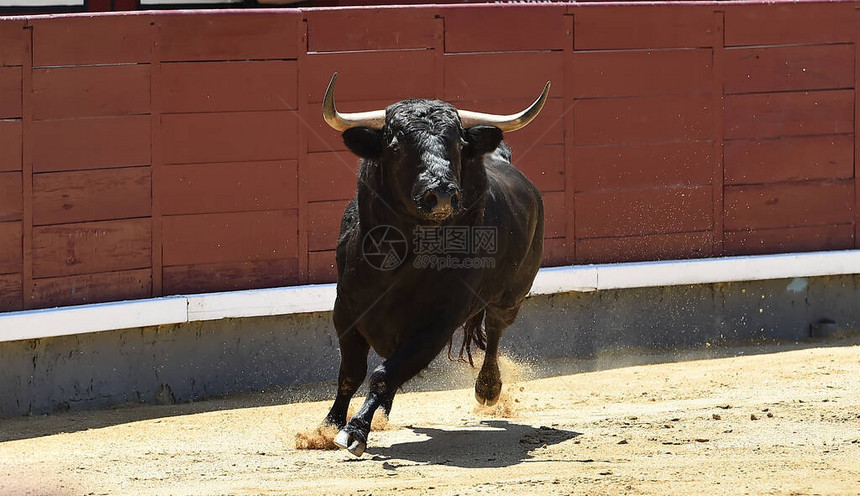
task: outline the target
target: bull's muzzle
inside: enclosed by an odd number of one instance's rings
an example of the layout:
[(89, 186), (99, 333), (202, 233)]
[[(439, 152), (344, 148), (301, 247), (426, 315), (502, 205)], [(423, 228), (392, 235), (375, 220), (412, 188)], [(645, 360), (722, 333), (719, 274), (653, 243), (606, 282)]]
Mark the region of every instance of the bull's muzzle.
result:
[(426, 191), (421, 197), (421, 208), (432, 221), (440, 222), (452, 216), (460, 210), (460, 191), (457, 189), (453, 189), (445, 187), (439, 187)]

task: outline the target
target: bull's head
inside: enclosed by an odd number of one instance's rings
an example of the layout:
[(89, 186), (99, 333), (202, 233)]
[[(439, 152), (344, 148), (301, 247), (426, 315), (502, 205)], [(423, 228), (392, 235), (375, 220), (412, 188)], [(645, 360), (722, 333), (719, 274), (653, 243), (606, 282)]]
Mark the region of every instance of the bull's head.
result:
[(385, 178), (393, 187), (393, 192), (413, 215), (435, 222), (441, 222), (457, 213), (465, 207), (461, 197), (461, 182), (464, 167), (497, 148), (503, 137), (503, 132), (510, 132), (523, 128), (536, 117), (544, 105), (550, 86), (548, 81), (542, 93), (532, 105), (517, 114), (499, 115), (459, 110), (447, 103), (434, 100), (406, 100), (390, 105), (387, 109), (356, 113), (338, 113), (334, 101), (335, 72), (328, 86), (323, 103), (323, 117), (332, 128), (343, 132), (344, 143), (358, 156), (378, 163)]

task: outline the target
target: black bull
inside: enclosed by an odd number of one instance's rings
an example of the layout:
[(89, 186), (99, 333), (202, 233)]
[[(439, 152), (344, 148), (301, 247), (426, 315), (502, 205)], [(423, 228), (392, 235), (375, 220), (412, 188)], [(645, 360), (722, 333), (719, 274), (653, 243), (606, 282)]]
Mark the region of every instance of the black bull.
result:
[[(361, 158), (356, 196), (343, 215), (336, 253), (338, 281), (333, 317), (341, 352), (337, 394), (326, 421), (340, 429), (334, 443), (359, 457), (364, 452), (373, 415), (380, 406), (389, 413), (396, 390), (430, 363), (449, 344), (456, 329), (464, 328), (463, 348), (471, 361), (471, 343), (485, 350), (485, 357), (474, 388), (479, 403), (491, 405), (497, 401), (502, 387), (497, 358), (499, 342), (504, 330), (512, 324), (541, 264), (544, 221), (540, 192), (511, 162), (511, 151), (503, 141), (503, 132), (523, 128), (539, 112), (545, 100), (549, 83), (540, 98), (522, 113), (505, 116), (459, 111), (446, 102), (413, 99), (398, 102), (381, 111), (348, 114), (335, 111), (332, 78), (323, 111), (329, 125), (341, 131), (347, 147)], [(367, 374), (367, 359), (370, 345), (385, 361), (370, 374), (367, 397), (361, 409), (347, 422), (348, 404)], [(458, 249), (446, 251), (444, 241), (450, 237)], [(424, 234), (437, 242), (425, 243)]]

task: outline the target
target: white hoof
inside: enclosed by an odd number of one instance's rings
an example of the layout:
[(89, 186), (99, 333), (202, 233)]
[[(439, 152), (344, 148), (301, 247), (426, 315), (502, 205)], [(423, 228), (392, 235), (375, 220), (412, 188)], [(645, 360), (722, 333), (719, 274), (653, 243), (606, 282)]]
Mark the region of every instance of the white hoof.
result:
[(486, 407), (494, 406), (498, 401), (499, 400), (499, 396), (493, 399), (488, 399), (482, 398), (478, 395), (477, 391), (475, 394), (475, 398), (478, 403), (483, 406), (488, 406)]
[(345, 449), (355, 456), (360, 457), (362, 456), (366, 448), (366, 444), (357, 440), (352, 440), (348, 433), (344, 430), (340, 430), (334, 440), (334, 444), (343, 449)]

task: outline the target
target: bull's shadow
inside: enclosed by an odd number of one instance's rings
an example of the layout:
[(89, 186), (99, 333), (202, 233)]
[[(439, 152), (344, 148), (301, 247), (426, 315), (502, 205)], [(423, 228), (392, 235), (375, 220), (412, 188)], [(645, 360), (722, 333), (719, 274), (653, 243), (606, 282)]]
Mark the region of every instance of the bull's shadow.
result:
[[(367, 452), (376, 459), (389, 460), (408, 460), (412, 462), (446, 465), (471, 468), (495, 468), (515, 465), (533, 457), (535, 452), (547, 446), (558, 444), (581, 435), (581, 433), (542, 426), (540, 427), (518, 424), (502, 420), (485, 420), (474, 428), (460, 428), (452, 430), (445, 430), (426, 427), (408, 427), (415, 433), (430, 437), (416, 441), (395, 444), (389, 447), (370, 447)], [(387, 464), (389, 469), (397, 468), (395, 464)]]

